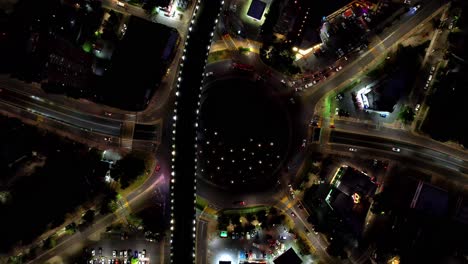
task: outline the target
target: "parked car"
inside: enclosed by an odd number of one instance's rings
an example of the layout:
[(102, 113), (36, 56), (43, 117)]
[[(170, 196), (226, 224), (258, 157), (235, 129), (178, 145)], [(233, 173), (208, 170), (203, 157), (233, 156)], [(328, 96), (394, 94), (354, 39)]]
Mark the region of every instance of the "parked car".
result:
[(401, 151), (400, 148), (392, 147), (392, 151), (396, 152), (400, 152)]
[(420, 108), (420, 104), (417, 104), (415, 107), (415, 112), (417, 112)]
[(349, 148), (349, 151), (353, 152), (357, 152), (357, 149), (355, 148)]

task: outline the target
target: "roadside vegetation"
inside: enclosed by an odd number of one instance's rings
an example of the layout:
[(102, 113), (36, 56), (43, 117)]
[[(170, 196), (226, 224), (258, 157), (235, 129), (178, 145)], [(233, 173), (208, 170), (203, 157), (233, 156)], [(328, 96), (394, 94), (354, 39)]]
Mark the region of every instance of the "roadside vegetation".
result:
[(279, 71), (288, 75), (292, 75), (300, 73), (300, 68), (292, 64), (294, 63), (295, 55), (292, 50), (292, 46), (275, 37), (273, 29), (278, 21), (280, 15), (281, 7), (280, 8), (281, 1), (277, 0), (274, 0), (270, 6), (269, 11), (266, 15), (266, 19), (261, 28), (261, 34), (263, 45), (260, 51), (260, 57), (262, 61)]
[[(42, 244), (46, 247), (51, 246), (56, 238), (55, 234), (70, 235), (91, 224), (97, 215), (112, 212), (117, 208), (115, 202), (117, 193), (111, 183), (105, 181), (105, 176), (110, 164), (101, 161), (102, 155), (101, 151), (25, 124), (14, 118), (0, 117), (0, 134), (4, 140), (0, 147), (0, 189), (0, 216), (0, 232), (3, 236), (0, 240), (0, 252), (7, 253), (14, 247), (28, 245), (41, 235), (47, 241)], [(114, 171), (115, 178), (127, 184), (131, 184), (142, 171), (146, 170), (145, 162), (133, 154), (129, 154), (116, 164)], [(29, 252), (33, 257), (35, 249)], [(63, 233), (58, 231), (63, 225)], [(22, 257), (27, 258), (28, 254)]]
[(427, 98), (427, 103), (429, 110), (425, 119), (420, 128), (424, 133), (429, 134), (432, 138), (443, 142), (448, 141), (454, 141), (468, 148), (468, 127), (465, 122), (466, 118), (466, 98), (468, 98), (468, 77), (466, 73), (468, 69), (466, 62), (468, 59), (468, 52), (466, 48), (466, 42), (468, 39), (468, 22), (466, 17), (468, 13), (468, 4), (461, 1), (455, 1), (453, 8), (455, 13), (462, 13), (455, 18), (452, 25), (454, 30), (449, 34), (449, 49), (446, 54), (445, 58), (448, 62), (445, 67), (440, 68), (434, 82), (432, 90), (435, 91)]

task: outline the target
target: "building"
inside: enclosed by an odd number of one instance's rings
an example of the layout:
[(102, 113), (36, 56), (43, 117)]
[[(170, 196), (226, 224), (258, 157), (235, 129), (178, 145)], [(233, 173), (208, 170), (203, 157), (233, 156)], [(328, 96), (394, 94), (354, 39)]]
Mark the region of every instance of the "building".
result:
[(57, 37), (46, 40), (48, 49), (46, 58), (45, 59), (42, 74), (42, 83), (51, 86), (63, 87), (68, 89), (83, 90), (87, 88), (92, 76), (92, 72), (93, 56), (85, 52), (80, 48), (76, 47), (71, 43), (63, 39)]
[(447, 191), (422, 181), (419, 181), (412, 200), (410, 204), (410, 208), (413, 208), (421, 212), (431, 215), (443, 217), (448, 215), (448, 210), (449, 200)]
[(364, 220), (370, 206), (370, 199), (374, 196), (377, 186), (374, 181), (373, 177), (369, 177), (366, 173), (359, 171), (357, 169), (343, 165), (336, 172), (331, 182), (332, 187), (325, 199), (326, 202), (332, 210), (338, 213), (349, 225), (355, 234), (357, 235), (361, 234), (364, 224)]
[(299, 264), (303, 263), (302, 259), (300, 258), (294, 250), (295, 249), (291, 248), (289, 249), (279, 256), (272, 262), (275, 264)]

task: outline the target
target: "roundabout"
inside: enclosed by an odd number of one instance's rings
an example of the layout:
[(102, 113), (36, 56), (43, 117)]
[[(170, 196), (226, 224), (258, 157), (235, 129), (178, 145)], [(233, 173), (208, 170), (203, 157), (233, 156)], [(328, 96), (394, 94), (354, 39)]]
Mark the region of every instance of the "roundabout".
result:
[(270, 187), (277, 182), (279, 172), (291, 146), (291, 114), (285, 99), (264, 82), (254, 80), (248, 76), (234, 78), (223, 76), (204, 85), (200, 115), (200, 128), (198, 132), (200, 143), (198, 151), (200, 159), (199, 177), (204, 181), (223, 189), (235, 192), (256, 191)]

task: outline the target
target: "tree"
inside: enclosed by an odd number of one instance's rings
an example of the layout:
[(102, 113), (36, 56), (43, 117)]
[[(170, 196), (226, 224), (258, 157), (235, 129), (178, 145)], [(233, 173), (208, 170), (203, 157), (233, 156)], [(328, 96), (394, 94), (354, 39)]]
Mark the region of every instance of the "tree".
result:
[(130, 153), (117, 162), (111, 171), (111, 177), (120, 182), (121, 188), (125, 189), (139, 176), (144, 173), (145, 169), (146, 169), (145, 165), (145, 161), (134, 153)]
[(371, 208), (371, 212), (375, 214), (383, 214), (388, 213), (391, 209), (392, 205), (391, 202), (392, 202), (391, 197), (388, 191), (384, 191), (375, 195), (373, 203)]
[(230, 221), (228, 216), (222, 213), (218, 216), (217, 222), (218, 220), (218, 230), (226, 230), (228, 225), (229, 225)]
[(276, 208), (275, 207), (271, 207), (269, 211), (269, 215), (273, 215), (273, 216), (278, 214), (278, 212)]
[(92, 223), (94, 219), (95, 213), (95, 211), (91, 209), (87, 211), (86, 212), (83, 216), (82, 219), (87, 223)]
[(246, 218), (249, 223), (255, 220), (256, 218), (254, 214), (250, 213), (249, 213), (245, 216)]
[(70, 234), (74, 234), (76, 231), (77, 226), (75, 222), (72, 222), (72, 223), (66, 226), (65, 228), (66, 232)]
[(50, 249), (56, 246), (56, 237), (53, 235), (49, 237), (45, 240), (44, 239), (43, 245), (44, 249)]
[(256, 215), (257, 220), (262, 224), (265, 224), (267, 219), (267, 214), (266, 210), (260, 210), (262, 211), (258, 211)]
[(412, 107), (408, 106), (404, 106), (398, 115), (398, 117), (402, 122), (406, 124), (410, 124), (414, 119), (415, 113)]

